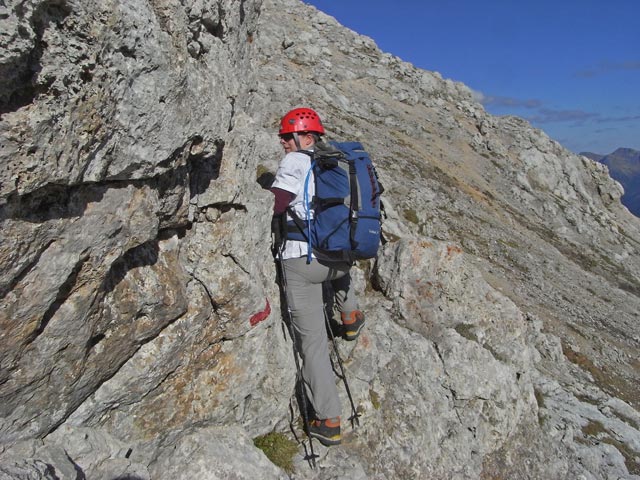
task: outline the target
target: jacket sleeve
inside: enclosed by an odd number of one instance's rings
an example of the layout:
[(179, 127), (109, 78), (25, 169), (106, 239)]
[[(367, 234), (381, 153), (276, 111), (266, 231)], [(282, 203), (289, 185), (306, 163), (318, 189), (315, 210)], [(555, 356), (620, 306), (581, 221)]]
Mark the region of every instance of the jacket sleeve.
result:
[(294, 194), (286, 190), (280, 188), (274, 187), (270, 189), (274, 196), (274, 206), (273, 211), (274, 215), (278, 215), (284, 213), (291, 202), (295, 198)]
[(276, 188), (290, 192), (295, 196), (301, 191), (309, 164), (307, 156), (298, 152), (291, 152), (283, 158), (276, 172), (272, 188)]

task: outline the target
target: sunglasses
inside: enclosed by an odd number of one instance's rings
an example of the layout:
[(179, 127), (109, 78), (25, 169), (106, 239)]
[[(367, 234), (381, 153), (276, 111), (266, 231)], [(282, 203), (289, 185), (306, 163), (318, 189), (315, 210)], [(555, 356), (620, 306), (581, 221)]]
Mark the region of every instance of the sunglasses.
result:
[(286, 142), (292, 141), (294, 137), (293, 133), (287, 133), (285, 134), (280, 134), (279, 137), (280, 139), (285, 141)]

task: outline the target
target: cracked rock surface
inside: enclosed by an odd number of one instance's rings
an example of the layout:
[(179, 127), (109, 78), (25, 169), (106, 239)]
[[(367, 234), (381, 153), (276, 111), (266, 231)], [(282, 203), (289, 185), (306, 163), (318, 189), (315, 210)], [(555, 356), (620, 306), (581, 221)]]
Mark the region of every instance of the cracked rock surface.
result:
[[(231, 478), (640, 479), (640, 327), (640, 221), (619, 204), (622, 191), (603, 166), (567, 151), (521, 119), (488, 115), (466, 86), (403, 62), (300, 0), (27, 0), (9, 0), (0, 5), (0, 341), (0, 479)], [(294, 395), (295, 373), (291, 343), (281, 321), (281, 307), (269, 245), (272, 196), (258, 180), (275, 169), (282, 154), (275, 135), (281, 114), (303, 104), (319, 111), (331, 139), (360, 141), (370, 150), (385, 188), (385, 241), (376, 260), (358, 262), (352, 273), (368, 321), (357, 343), (338, 342), (361, 425), (354, 429), (348, 423), (350, 404), (342, 385), (343, 445), (326, 449), (315, 442), (318, 469), (310, 469), (302, 444), (289, 474), (268, 460), (251, 439), (274, 430), (292, 439), (302, 438)]]

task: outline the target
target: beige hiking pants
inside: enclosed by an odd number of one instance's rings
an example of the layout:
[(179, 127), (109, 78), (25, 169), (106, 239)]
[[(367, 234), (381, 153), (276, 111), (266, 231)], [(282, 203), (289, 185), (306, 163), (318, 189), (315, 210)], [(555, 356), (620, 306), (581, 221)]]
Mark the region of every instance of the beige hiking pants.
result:
[(329, 355), (328, 336), (325, 319), (322, 282), (330, 281), (334, 291), (336, 304), (340, 312), (348, 313), (358, 308), (356, 295), (351, 286), (349, 271), (351, 266), (347, 263), (321, 263), (315, 258), (310, 264), (306, 264), (306, 257), (283, 260), (284, 273), (286, 278), (286, 288), (287, 300), (292, 316), (293, 326), (298, 348), (303, 361), (302, 372), (308, 397), (319, 419), (333, 418), (341, 415), (341, 406)]

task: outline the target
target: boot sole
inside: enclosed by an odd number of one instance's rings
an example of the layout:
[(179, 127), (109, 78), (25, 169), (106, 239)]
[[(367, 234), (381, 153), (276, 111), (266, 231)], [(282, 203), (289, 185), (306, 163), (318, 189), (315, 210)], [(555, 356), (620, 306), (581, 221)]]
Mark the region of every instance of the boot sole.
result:
[(339, 434), (331, 437), (327, 437), (315, 432), (311, 432), (310, 435), (311, 437), (316, 439), (325, 446), (330, 446), (339, 445), (341, 442), (341, 435)]
[(358, 338), (361, 331), (364, 326), (364, 321), (357, 329), (353, 330), (348, 330), (343, 333), (343, 338), (348, 341), (352, 341), (357, 339)]

